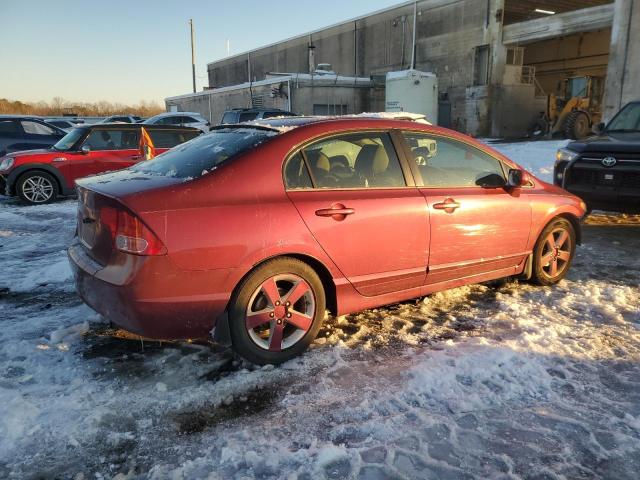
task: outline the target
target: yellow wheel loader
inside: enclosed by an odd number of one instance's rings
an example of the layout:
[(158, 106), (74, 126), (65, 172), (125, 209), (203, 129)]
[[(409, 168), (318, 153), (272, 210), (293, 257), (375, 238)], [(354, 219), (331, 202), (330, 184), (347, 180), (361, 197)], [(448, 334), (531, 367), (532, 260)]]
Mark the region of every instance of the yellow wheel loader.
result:
[(532, 124), (529, 130), (529, 136), (533, 138), (539, 138), (547, 135), (551, 137), (561, 133), (565, 138), (576, 139), (581, 139), (591, 135), (593, 125), (601, 122), (601, 108), (604, 86), (604, 77), (582, 76), (564, 79), (564, 88), (565, 94), (563, 98), (553, 94), (548, 95), (546, 111), (539, 114)]

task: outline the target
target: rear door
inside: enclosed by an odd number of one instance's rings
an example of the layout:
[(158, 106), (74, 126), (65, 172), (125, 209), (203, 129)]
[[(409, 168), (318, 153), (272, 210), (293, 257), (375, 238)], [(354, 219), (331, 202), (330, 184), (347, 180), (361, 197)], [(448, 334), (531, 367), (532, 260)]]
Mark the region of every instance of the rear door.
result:
[(410, 172), (401, 166), (389, 132), (367, 132), (339, 135), (315, 141), (290, 158), (285, 166), (285, 181), (289, 195), (312, 234), (348, 280), (362, 295), (373, 296), (420, 286), (425, 280), (429, 241), (428, 214), (424, 197), (415, 186)]
[(515, 267), (523, 262), (527, 255), (526, 249), (531, 227), (531, 209), (527, 196), (521, 194), (521, 189), (506, 190), (502, 187), (492, 187), (506, 181), (506, 172), (502, 162), (485, 152), (469, 144), (450, 138), (425, 133), (405, 132), (408, 154), (412, 159), (420, 190), (426, 198), (430, 213), (431, 244), (427, 280), (428, 284), (466, 277), (492, 271)]

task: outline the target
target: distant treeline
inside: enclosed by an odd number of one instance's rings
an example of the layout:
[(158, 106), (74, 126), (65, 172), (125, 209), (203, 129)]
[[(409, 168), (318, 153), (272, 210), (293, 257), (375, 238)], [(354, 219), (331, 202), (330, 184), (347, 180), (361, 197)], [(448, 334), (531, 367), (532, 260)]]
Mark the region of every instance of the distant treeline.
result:
[(135, 105), (130, 105), (105, 101), (93, 102), (84, 102), (80, 103), (67, 101), (59, 97), (54, 97), (51, 102), (42, 101), (36, 102), (30, 102), (12, 101), (4, 98), (0, 98), (0, 114), (18, 114), (52, 116), (61, 116), (65, 114), (74, 114), (80, 116), (106, 116), (118, 114), (131, 114), (146, 117), (153, 116), (166, 110), (155, 102), (142, 101)]

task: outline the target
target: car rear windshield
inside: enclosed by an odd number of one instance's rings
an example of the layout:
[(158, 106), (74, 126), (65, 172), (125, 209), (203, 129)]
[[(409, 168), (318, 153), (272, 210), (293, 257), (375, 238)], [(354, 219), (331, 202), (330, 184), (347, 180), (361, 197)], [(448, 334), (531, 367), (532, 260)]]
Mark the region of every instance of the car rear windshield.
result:
[(188, 142), (178, 146), (149, 161), (142, 162), (132, 167), (133, 171), (150, 174), (161, 175), (178, 178), (197, 178), (211, 171), (228, 159), (252, 149), (256, 147), (270, 138), (275, 136), (279, 133), (269, 130), (250, 128), (225, 128), (215, 130), (208, 134), (196, 138)]

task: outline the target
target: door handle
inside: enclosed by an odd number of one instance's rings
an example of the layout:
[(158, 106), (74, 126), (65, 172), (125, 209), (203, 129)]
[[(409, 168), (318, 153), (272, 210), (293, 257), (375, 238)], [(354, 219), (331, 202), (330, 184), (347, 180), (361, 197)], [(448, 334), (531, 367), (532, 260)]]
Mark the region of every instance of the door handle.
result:
[(436, 209), (441, 210), (445, 210), (446, 213), (453, 213), (456, 209), (460, 207), (460, 204), (454, 200), (450, 198), (446, 198), (443, 202), (433, 204), (433, 208)]
[(142, 155), (135, 155), (130, 158), (133, 160), (141, 159), (142, 157)]
[(351, 215), (355, 213), (355, 211), (353, 208), (349, 208), (339, 203), (334, 204), (329, 208), (316, 210), (315, 213), (318, 216), (327, 217), (331, 217), (337, 221), (341, 221), (345, 219), (347, 215)]

